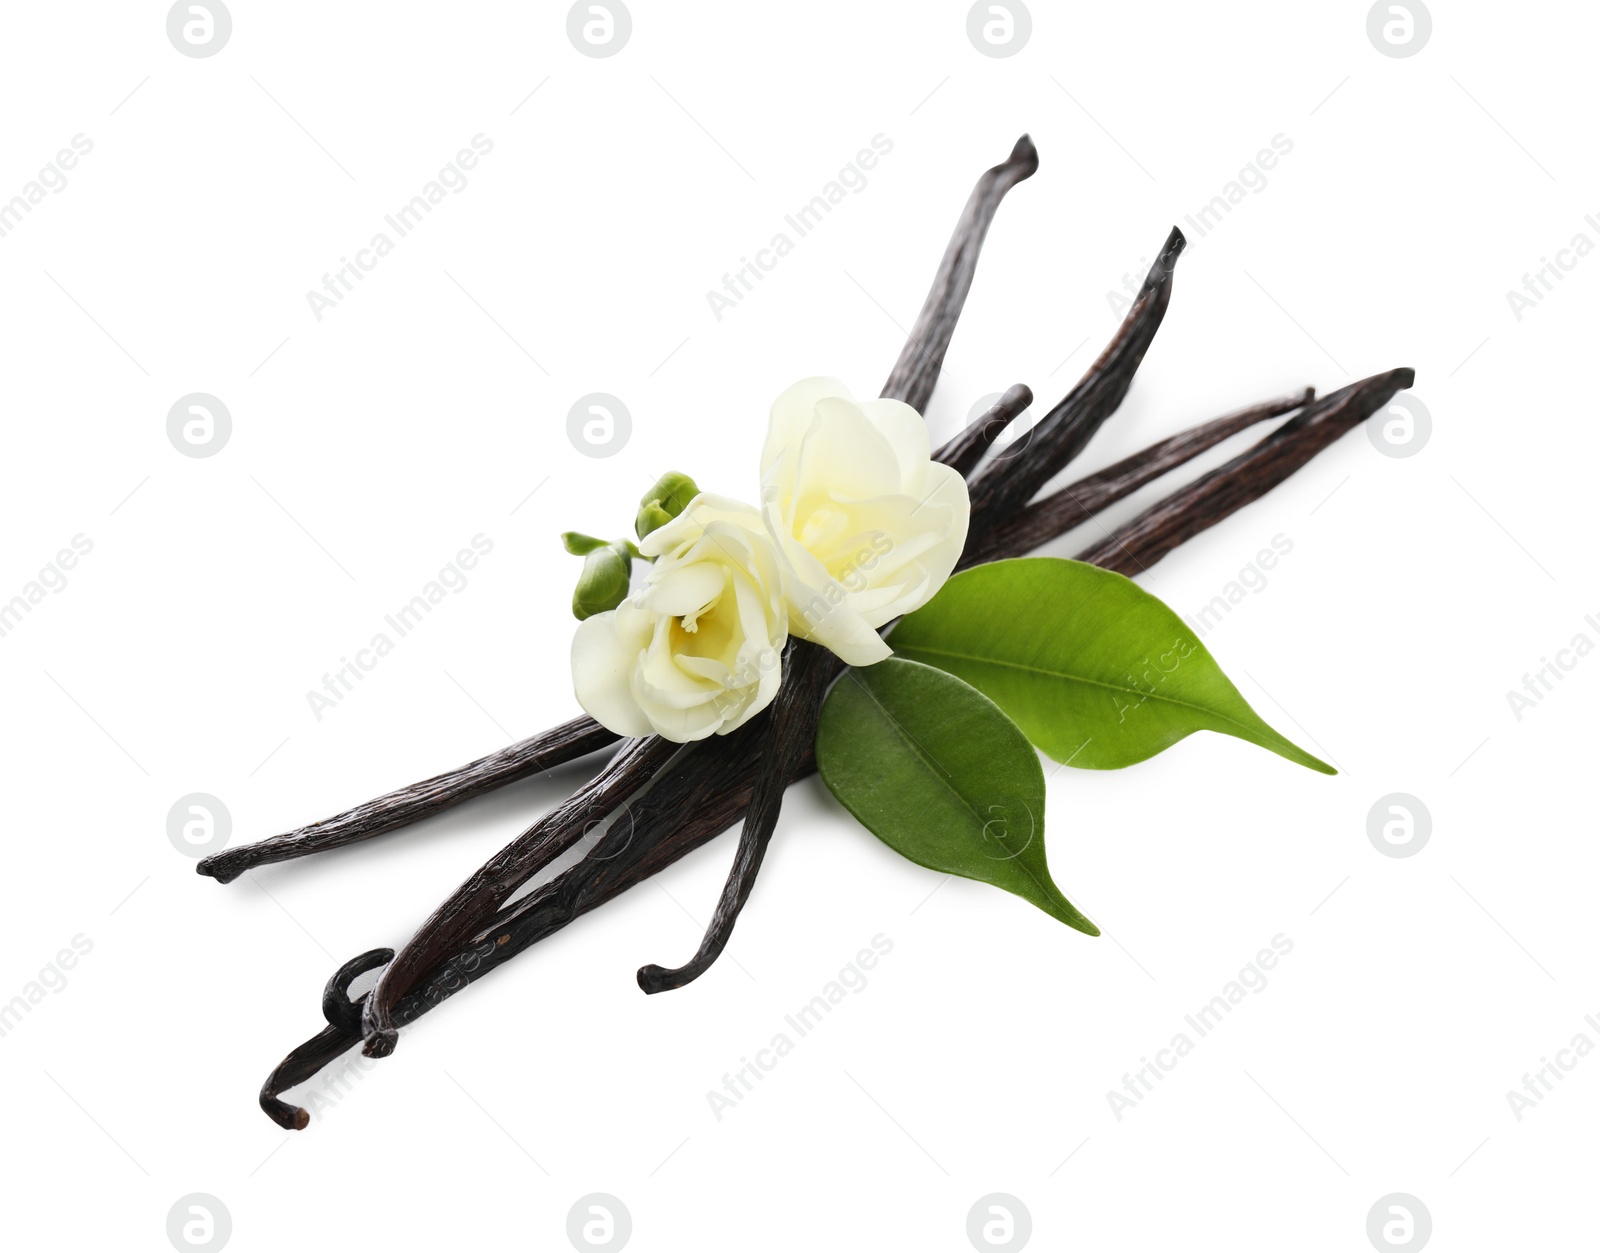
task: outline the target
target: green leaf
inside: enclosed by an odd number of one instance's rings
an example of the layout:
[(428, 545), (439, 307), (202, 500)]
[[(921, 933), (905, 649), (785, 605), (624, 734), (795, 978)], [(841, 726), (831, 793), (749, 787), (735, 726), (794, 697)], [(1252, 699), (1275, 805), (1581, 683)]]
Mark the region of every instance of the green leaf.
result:
[(929, 603), (900, 622), (889, 639), (896, 655), (947, 670), (986, 694), (1014, 720), (1032, 742), (1056, 760), (1088, 769), (1119, 768), (1147, 759), (1199, 729), (1234, 735), (1319, 772), (1337, 772), (1274, 731), (1248, 704), (1188, 626), (1162, 602), (1122, 576), (1084, 563), (1056, 558), (1023, 558), (980, 565), (951, 578)]
[(992, 884), (1028, 900), (1059, 921), (1093, 936), (1100, 930), (1068, 901), (1049, 877), (1044, 844), (1045, 785), (1039, 758), (1023, 734), (992, 701), (960, 679), (916, 662), (892, 658), (867, 668), (848, 670), (825, 698), (816, 739), (816, 758), (823, 781), (844, 806), (887, 845), (919, 865)]

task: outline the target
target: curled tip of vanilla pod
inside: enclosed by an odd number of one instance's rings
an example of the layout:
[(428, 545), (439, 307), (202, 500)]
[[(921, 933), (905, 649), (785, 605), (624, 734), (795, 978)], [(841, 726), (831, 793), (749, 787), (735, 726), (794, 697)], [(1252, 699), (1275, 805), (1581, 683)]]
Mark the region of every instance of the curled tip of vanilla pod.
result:
[(792, 638), (786, 646), (783, 669), (784, 679), (761, 734), (760, 754), (764, 769), (756, 781), (745, 814), (735, 858), (705, 936), (693, 957), (681, 967), (668, 968), (653, 964), (641, 968), (635, 976), (641, 989), (648, 995), (684, 986), (708, 970), (725, 949), (738, 917), (749, 898), (775, 828), (785, 791), (814, 744), (824, 691), (836, 668), (831, 655), (819, 645)]
[(361, 999), (350, 999), (349, 988), (357, 978), (387, 965), (395, 956), (392, 948), (375, 948), (353, 958), (337, 969), (326, 984), (321, 1001), (324, 1018), (329, 1024), (353, 1038), (361, 1034)]

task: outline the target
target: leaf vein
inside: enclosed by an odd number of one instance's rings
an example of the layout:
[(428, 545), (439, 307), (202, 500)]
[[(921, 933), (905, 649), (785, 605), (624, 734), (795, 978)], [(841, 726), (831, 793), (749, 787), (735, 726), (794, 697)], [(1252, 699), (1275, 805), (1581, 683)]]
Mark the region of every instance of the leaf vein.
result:
[[(1197, 711), (1202, 714), (1218, 718), (1255, 734), (1262, 734), (1262, 730), (1227, 714), (1196, 703), (1165, 695), (1159, 692), (1145, 692), (1140, 689), (1107, 682), (1068, 672), (1035, 665), (1026, 665), (994, 658), (913, 644), (908, 646), (901, 640), (897, 640), (897, 652), (903, 656), (938, 656), (1032, 674), (1036, 674), (1105, 689), (1112, 692), (1135, 693), (1146, 699), (1153, 698), (1163, 703)], [(1282, 739), (1269, 727), (1264, 728), (1274, 740)]]
[(962, 804), (982, 828), (983, 818), (967, 799), (951, 782), (952, 776), (903, 726), (895, 716), (853, 671), (849, 675), (857, 686), (880, 712), (890, 727), (900, 739), (907, 743), (917, 757), (924, 762), (941, 785)]

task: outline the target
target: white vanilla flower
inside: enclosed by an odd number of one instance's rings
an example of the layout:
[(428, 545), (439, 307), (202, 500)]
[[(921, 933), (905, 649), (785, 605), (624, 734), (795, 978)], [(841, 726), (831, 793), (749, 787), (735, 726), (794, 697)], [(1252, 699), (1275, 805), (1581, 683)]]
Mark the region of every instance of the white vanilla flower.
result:
[(624, 736), (656, 734), (675, 742), (689, 742), (736, 729), (768, 705), (778, 691), (787, 626), (777, 555), (755, 508), (704, 492), (694, 498), (678, 517), (648, 534), (638, 546), (642, 555), (655, 560), (643, 585), (617, 608), (582, 620), (571, 647), (574, 688), (580, 705), (599, 723)]
[(761, 463), (763, 518), (779, 552), (791, 633), (827, 647), (850, 665), (869, 665), (892, 654), (875, 629), (927, 602), (953, 571), (966, 541), (970, 509), (965, 481), (954, 469), (932, 461), (926, 423), (912, 407), (896, 400), (853, 401), (843, 384), (831, 378), (811, 378), (791, 386), (774, 403)]

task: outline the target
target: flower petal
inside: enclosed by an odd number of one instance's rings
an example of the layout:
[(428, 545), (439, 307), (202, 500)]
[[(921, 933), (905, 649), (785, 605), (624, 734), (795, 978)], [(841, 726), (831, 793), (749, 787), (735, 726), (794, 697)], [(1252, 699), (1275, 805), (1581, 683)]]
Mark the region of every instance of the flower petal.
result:
[(648, 582), (636, 597), (636, 603), (654, 613), (672, 616), (681, 616), (697, 613), (723, 593), (726, 581), (725, 568), (706, 562), (694, 562), (664, 572), (660, 578)]
[(810, 422), (817, 402), (826, 397), (850, 398), (849, 389), (837, 379), (820, 376), (802, 380), (785, 390), (774, 402), (770, 411), (769, 426), (760, 464), (762, 478), (785, 450), (797, 446)]
[(796, 474), (796, 520), (810, 512), (810, 502), (821, 500), (823, 493), (870, 496), (899, 490), (903, 481), (898, 454), (889, 437), (878, 429), (852, 400), (826, 397), (816, 403), (812, 422), (805, 432), (798, 451)]
[(792, 606), (789, 622), (790, 634), (815, 642), (829, 649), (849, 665), (858, 666), (870, 665), (892, 656), (892, 651), (872, 627), (845, 602), (830, 602), (826, 595), (818, 594), (811, 597), (803, 606)]
[(639, 620), (637, 610), (626, 602), (618, 610), (599, 613), (579, 623), (572, 642), (571, 661), (575, 696), (583, 710), (603, 726), (623, 736), (649, 735), (652, 725), (632, 695), (631, 680), (642, 647), (649, 635), (648, 620)]
[(878, 399), (859, 403), (860, 410), (895, 450), (901, 468), (902, 482), (908, 484), (914, 481), (928, 465), (931, 457), (931, 444), (926, 422), (916, 410), (902, 401), (891, 399)]
[(659, 557), (699, 540), (715, 524), (724, 524), (764, 537), (765, 529), (760, 514), (754, 507), (718, 494), (703, 492), (691, 500), (679, 517), (650, 533), (639, 544), (640, 551), (647, 558)]

